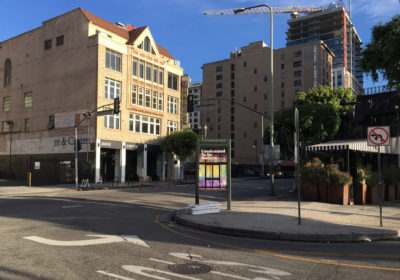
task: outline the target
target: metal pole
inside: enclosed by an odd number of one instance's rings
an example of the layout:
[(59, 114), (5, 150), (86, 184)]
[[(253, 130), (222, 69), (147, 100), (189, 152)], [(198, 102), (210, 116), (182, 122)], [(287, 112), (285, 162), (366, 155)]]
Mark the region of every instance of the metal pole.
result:
[(261, 116), (261, 170), (262, 168), (261, 173), (261, 177), (264, 177), (264, 144), (263, 137), (264, 127), (263, 120), (263, 116)]
[(9, 172), (10, 174), (9, 175), (11, 179), (12, 175), (12, 139), (13, 129), (13, 125), (12, 121), (9, 121), (10, 131), (11, 129), (10, 138), (10, 146), (9, 163)]
[(380, 218), (380, 227), (384, 226), (383, 225), (382, 222), (382, 182), (381, 165), (381, 148), (382, 147), (378, 146), (378, 174), (379, 182), (378, 186), (379, 198)]
[(353, 27), (351, 19), (351, 0), (349, 0), (349, 11), (350, 29), (350, 84), (351, 82), (350, 86), (352, 90), (353, 89), (353, 85), (352, 72), (353, 68), (352, 63), (353, 63), (352, 56), (352, 31)]
[(195, 193), (195, 204), (199, 204), (199, 163), (200, 145), (200, 139), (197, 139), (196, 144), (196, 173), (195, 171), (196, 176)]
[(396, 142), (399, 151), (398, 152), (398, 166), (400, 166), (400, 147), (399, 143), (400, 145), (399, 139), (400, 141), (399, 134), (400, 129), (399, 126), (399, 106), (397, 109), (397, 144)]
[(270, 127), (271, 125), (270, 134), (270, 145), (271, 149), (270, 164), (270, 195), (275, 195), (274, 174), (274, 97), (273, 86), (274, 82), (273, 71), (273, 65), (274, 61), (273, 56), (273, 12), (272, 8), (268, 5), (264, 5), (270, 10), (271, 23), (270, 24), (270, 55), (271, 59), (270, 63), (271, 79), (271, 96), (270, 100), (271, 100), (270, 104), (271, 108), (270, 109), (271, 119)]
[(74, 144), (75, 148), (75, 185), (77, 189), (78, 187), (78, 138), (77, 127), (75, 124), (75, 140)]
[(298, 197), (298, 225), (301, 225), (301, 195), (300, 174), (300, 163), (299, 142), (299, 113), (297, 108), (295, 108), (295, 144), (296, 156), (295, 154), (296, 160), (296, 179), (295, 177), (297, 187)]
[(228, 149), (228, 155), (227, 172), (228, 177), (227, 180), (228, 187), (227, 194), (227, 210), (231, 210), (231, 139), (228, 139), (227, 143)]
[(89, 153), (89, 120), (90, 120), (88, 117), (87, 126), (87, 159), (86, 159), (88, 163)]

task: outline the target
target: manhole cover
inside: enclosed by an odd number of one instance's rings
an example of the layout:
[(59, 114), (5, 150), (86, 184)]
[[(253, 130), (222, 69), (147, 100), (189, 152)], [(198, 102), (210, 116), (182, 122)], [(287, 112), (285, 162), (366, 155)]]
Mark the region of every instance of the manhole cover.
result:
[(169, 265), (168, 268), (171, 271), (176, 273), (185, 274), (196, 274), (207, 273), (211, 271), (211, 267), (207, 265), (195, 262), (191, 262), (193, 263), (179, 264)]

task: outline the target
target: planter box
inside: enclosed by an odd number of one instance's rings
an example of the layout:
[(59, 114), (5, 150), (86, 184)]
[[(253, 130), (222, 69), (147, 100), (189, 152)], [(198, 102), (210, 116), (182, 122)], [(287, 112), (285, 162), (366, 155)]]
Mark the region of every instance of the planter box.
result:
[(396, 185), (396, 200), (400, 200), (400, 183), (399, 181)]
[[(378, 186), (368, 186), (367, 189), (367, 204), (379, 204), (379, 195)], [(382, 185), (382, 196), (384, 197), (385, 190), (385, 186), (383, 183)]]
[(367, 200), (367, 186), (366, 184), (362, 184), (356, 183), (354, 186), (353, 190), (354, 198), (354, 203), (358, 205), (362, 205), (366, 204)]
[(312, 201), (318, 201), (318, 187), (317, 183), (313, 183), (303, 182), (302, 185), (302, 190), (303, 200)]
[(318, 183), (318, 195), (319, 201), (324, 202), (328, 202), (327, 185), (327, 183)]
[(327, 188), (328, 200), (329, 203), (339, 204), (344, 205), (348, 205), (349, 201), (349, 185), (344, 185), (327, 184)]

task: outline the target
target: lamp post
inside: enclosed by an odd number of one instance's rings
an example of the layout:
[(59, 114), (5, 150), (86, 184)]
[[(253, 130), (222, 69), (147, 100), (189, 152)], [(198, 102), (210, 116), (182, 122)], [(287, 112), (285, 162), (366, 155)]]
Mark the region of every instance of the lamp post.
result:
[(397, 128), (397, 137), (399, 137), (399, 109), (400, 107), (397, 103), (394, 107), (396, 111)]
[(397, 103), (395, 106), (396, 113), (397, 125), (397, 145), (399, 150), (398, 155), (398, 164), (400, 167), (400, 152), (399, 139), (400, 141), (399, 135), (400, 129), (399, 125), (400, 127), (399, 118), (399, 109), (400, 107)]
[(247, 10), (260, 7), (265, 7), (269, 9), (270, 13), (270, 58), (271, 56), (270, 67), (271, 90), (270, 107), (271, 120), (270, 125), (270, 149), (271, 147), (270, 156), (270, 191), (269, 195), (275, 195), (274, 174), (274, 117), (274, 100), (273, 83), (274, 79), (273, 74), (273, 61), (274, 63), (273, 56), (273, 12), (272, 7), (266, 4), (261, 5), (253, 6), (252, 7), (242, 8), (234, 10), (234, 14), (245, 12), (243, 11)]
[(8, 120), (10, 121), (7, 121), (7, 124), (10, 128), (10, 143), (9, 160), (9, 172), (11, 178), (12, 172), (12, 138), (14, 122), (12, 120)]

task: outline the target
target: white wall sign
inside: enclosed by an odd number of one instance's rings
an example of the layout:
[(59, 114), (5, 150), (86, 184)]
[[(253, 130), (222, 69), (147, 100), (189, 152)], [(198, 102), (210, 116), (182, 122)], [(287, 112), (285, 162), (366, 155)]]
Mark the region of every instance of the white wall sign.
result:
[(35, 162), (34, 167), (35, 170), (39, 170), (40, 168), (40, 162)]
[[(13, 155), (36, 154), (46, 154), (69, 153), (74, 153), (74, 135), (68, 135), (66, 136), (39, 138), (12, 140)], [(78, 137), (81, 141), (82, 145), (82, 150), (79, 152), (86, 152), (86, 144), (94, 142), (92, 141), (89, 142), (93, 135), (92, 130), (88, 137), (87, 133), (83, 134), (79, 134)], [(10, 152), (6, 150), (6, 151), (0, 153), (0, 155), (6, 155)]]

